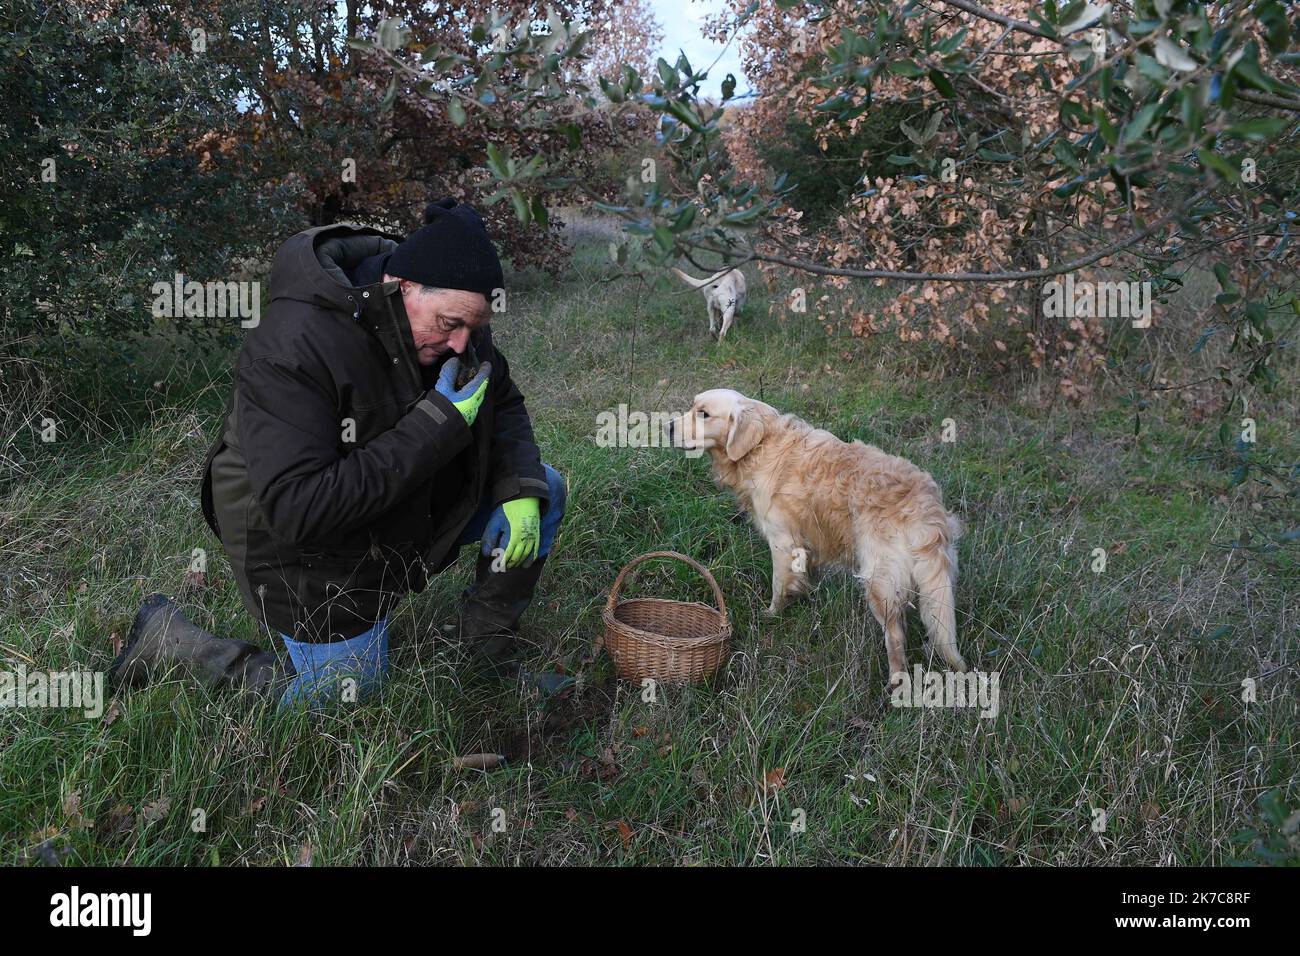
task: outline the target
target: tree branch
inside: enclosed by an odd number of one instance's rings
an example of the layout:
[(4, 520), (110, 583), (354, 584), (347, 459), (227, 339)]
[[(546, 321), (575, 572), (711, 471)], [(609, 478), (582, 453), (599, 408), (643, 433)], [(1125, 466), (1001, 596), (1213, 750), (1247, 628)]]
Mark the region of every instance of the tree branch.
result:
[[(1028, 22), (1009, 17), (984, 8), (968, 0), (941, 0), (939, 1), (983, 19), (1000, 24), (1015, 31), (1050, 40), (1065, 45), (1070, 42), (1061, 37), (1055, 36)], [(1236, 96), (1245, 101), (1293, 112), (1300, 112), (1300, 101), (1270, 94), (1246, 90), (1238, 90)]]
[[(994, 282), (1012, 282), (1052, 277), (1083, 268), (1126, 249), (1147, 238), (1181, 214), (1188, 207), (1198, 202), (1212, 191), (1209, 186), (1199, 191), (1178, 207), (1117, 243), (1089, 253), (1070, 261), (1041, 269), (1016, 272), (974, 272), (944, 273), (857, 269), (828, 266), (819, 263), (753, 251), (745, 259), (782, 265), (814, 274), (865, 279), (881, 279), (913, 281)], [(701, 244), (695, 244), (705, 250), (726, 255), (728, 251)]]
[(946, 5), (954, 7), (976, 16), (1002, 25), (1020, 32), (1059, 42), (1064, 42), (1058, 37), (1044, 31), (1031, 23), (1006, 16), (986, 9), (968, 0), (942, 0)]

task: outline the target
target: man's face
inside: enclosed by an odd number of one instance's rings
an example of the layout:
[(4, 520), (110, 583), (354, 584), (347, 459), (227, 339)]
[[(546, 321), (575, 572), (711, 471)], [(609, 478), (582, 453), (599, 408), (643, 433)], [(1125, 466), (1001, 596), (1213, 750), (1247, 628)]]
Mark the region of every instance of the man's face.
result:
[[(468, 344), (470, 334), (489, 320), (487, 297), (478, 292), (441, 289), (428, 293), (419, 284), (400, 278), (400, 289), (417, 353), (417, 360), (422, 367), (432, 365), (448, 352), (463, 354)], [(385, 282), (396, 277), (385, 275)]]

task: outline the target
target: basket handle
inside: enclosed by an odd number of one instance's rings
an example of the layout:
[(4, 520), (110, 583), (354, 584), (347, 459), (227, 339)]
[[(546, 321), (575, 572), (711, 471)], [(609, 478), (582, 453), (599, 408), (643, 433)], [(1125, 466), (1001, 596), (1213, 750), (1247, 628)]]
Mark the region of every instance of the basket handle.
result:
[(616, 606), (619, 592), (625, 578), (634, 567), (648, 560), (658, 558), (672, 558), (683, 562), (691, 566), (702, 576), (713, 592), (718, 609), (722, 616), (724, 624), (729, 623), (729, 616), (723, 594), (714, 577), (707, 568), (689, 556), (673, 551), (653, 551), (641, 555), (631, 560), (619, 573), (610, 591), (607, 603), (607, 607), (612, 613)]

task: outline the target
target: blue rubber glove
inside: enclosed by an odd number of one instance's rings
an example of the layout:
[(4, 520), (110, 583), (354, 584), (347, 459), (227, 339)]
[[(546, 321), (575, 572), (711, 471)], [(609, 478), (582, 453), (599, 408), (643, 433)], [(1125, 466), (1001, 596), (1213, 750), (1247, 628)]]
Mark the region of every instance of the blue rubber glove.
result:
[(461, 413), (467, 425), (472, 425), (483, 401), (486, 396), (491, 368), (490, 362), (483, 362), (477, 374), (460, 390), (455, 389), (454, 381), (460, 369), (460, 356), (454, 356), (444, 364), (435, 387), (436, 391), (448, 399)]
[(485, 556), (491, 556), (493, 550), (499, 547), (504, 551), (504, 565), (508, 570), (521, 565), (528, 567), (537, 556), (540, 544), (540, 500), (536, 497), (522, 497), (505, 502), (495, 510), (489, 519), (482, 540), (482, 551)]

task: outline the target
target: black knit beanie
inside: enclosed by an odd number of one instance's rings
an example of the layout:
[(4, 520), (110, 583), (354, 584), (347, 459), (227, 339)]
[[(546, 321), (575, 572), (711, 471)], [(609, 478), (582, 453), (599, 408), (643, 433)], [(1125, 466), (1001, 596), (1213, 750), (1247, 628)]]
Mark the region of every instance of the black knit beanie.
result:
[(429, 204), (424, 213), (424, 225), (409, 235), (389, 257), (385, 270), (391, 275), (407, 279), (428, 287), (478, 292), (490, 299), (496, 289), (503, 288), (504, 282), (501, 264), (481, 217), (472, 206), (446, 198)]

